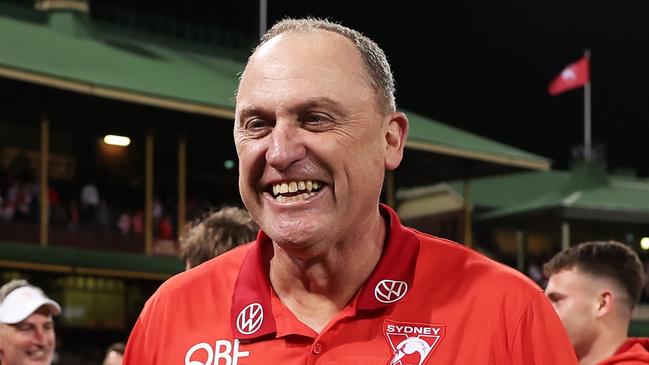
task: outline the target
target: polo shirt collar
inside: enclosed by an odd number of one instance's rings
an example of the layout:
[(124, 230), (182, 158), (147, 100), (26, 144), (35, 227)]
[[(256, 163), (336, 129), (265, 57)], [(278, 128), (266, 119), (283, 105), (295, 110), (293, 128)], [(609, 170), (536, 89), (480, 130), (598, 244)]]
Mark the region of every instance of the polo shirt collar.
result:
[[(373, 310), (389, 306), (402, 300), (412, 286), (416, 261), (419, 249), (419, 239), (411, 230), (401, 224), (395, 212), (389, 206), (381, 204), (380, 211), (386, 222), (389, 231), (383, 253), (376, 267), (358, 294), (356, 305), (356, 310)], [(256, 240), (252, 245), (243, 261), (236, 281), (232, 300), (231, 315), (231, 325), (235, 339), (250, 340), (269, 335), (276, 332), (276, 324), (273, 314), (271, 296), (272, 287), (263, 261), (262, 250), (263, 245), (272, 244), (271, 239), (261, 230)]]

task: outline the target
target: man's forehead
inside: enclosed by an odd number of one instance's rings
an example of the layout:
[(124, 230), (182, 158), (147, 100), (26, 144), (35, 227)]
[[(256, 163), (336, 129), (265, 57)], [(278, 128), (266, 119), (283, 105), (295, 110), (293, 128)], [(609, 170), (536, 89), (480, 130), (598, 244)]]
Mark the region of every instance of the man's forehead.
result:
[(338, 50), (338, 52), (345, 51), (350, 51), (358, 54), (358, 51), (352, 41), (348, 38), (335, 32), (319, 29), (305, 31), (288, 31), (277, 35), (270, 39), (256, 50), (251, 59), (266, 57), (278, 48), (290, 48), (295, 49), (298, 47), (307, 49), (322, 50), (330, 47)]
[[(250, 99), (266, 99), (278, 102), (284, 99), (292, 100), (297, 97), (324, 98), (336, 99), (351, 89), (355, 90), (353, 99), (358, 99), (364, 104), (375, 100), (375, 92), (368, 80), (369, 76), (362, 62), (360, 55), (350, 40), (336, 33), (324, 31), (316, 31), (312, 33), (287, 33), (276, 36), (258, 50), (247, 65), (240, 83), (236, 98), (237, 110), (247, 107), (246, 102)], [(303, 37), (321, 37), (304, 41)], [(319, 38), (331, 38), (336, 40), (329, 42)]]
[(595, 289), (603, 284), (603, 280), (581, 270), (577, 267), (573, 267), (569, 269), (564, 269), (550, 276), (548, 284), (548, 289), (552, 290), (563, 291), (586, 290)]
[(254, 53), (246, 66), (242, 80), (245, 80), (247, 75), (254, 73), (270, 73), (270, 78), (277, 77), (298, 71), (304, 72), (304, 77), (310, 80), (327, 77), (326, 73), (336, 70), (350, 75), (354, 73), (364, 76), (361, 57), (359, 52), (351, 41), (343, 36), (333, 32), (316, 30), (311, 32), (289, 32), (278, 35), (269, 40)]
[(551, 275), (550, 275), (549, 279), (553, 279), (556, 281), (571, 281), (575, 279), (576, 278), (580, 278), (585, 274), (576, 267), (571, 267), (569, 268), (565, 268), (558, 271)]
[(569, 283), (574, 281), (575, 272), (572, 268), (570, 269), (564, 269), (554, 273), (548, 277), (548, 288), (553, 287), (559, 286), (563, 286)]

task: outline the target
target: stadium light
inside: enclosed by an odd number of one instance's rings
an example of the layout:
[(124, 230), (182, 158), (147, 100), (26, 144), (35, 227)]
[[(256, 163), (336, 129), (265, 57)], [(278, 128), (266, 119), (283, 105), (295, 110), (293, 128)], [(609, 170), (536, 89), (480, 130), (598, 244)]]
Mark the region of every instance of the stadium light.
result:
[(130, 145), (131, 140), (128, 137), (116, 135), (105, 135), (103, 139), (104, 143), (109, 144), (107, 145), (122, 146), (126, 146)]
[(226, 160), (224, 163), (224, 165), (225, 169), (229, 170), (233, 169), (236, 165), (236, 163), (232, 160)]
[(640, 241), (640, 245), (643, 250), (649, 250), (649, 237), (642, 237)]

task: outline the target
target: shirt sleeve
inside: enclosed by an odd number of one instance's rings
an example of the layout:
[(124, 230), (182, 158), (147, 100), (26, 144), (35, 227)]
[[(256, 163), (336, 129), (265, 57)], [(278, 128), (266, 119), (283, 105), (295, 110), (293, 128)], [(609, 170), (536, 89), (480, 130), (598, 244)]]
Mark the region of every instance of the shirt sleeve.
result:
[(538, 292), (532, 299), (523, 311), (516, 325), (510, 351), (512, 361), (511, 364), (522, 365), (578, 365), (576, 355), (563, 326), (554, 310), (542, 292)]

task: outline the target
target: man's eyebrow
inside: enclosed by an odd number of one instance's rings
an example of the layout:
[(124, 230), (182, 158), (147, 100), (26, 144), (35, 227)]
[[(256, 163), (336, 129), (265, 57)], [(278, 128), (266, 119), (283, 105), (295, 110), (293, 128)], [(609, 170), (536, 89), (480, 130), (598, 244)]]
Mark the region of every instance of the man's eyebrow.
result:
[[(328, 97), (320, 96), (322, 97), (310, 97), (295, 103), (289, 107), (289, 110), (295, 114), (299, 114), (304, 112), (311, 108), (319, 107), (323, 107), (335, 114), (340, 115), (345, 115), (350, 112), (338, 102)], [(253, 105), (246, 105), (241, 107), (235, 116), (235, 121), (240, 125), (243, 121), (246, 118), (254, 115), (269, 118), (273, 113), (272, 111)]]
[(302, 110), (307, 109), (313, 107), (323, 107), (327, 108), (333, 112), (342, 115), (347, 114), (347, 110), (338, 102), (328, 97), (311, 97), (313, 98), (308, 98), (296, 106), (297, 109)]
[(240, 125), (243, 121), (246, 118), (253, 115), (266, 115), (271, 113), (267, 111), (264, 111), (263, 109), (256, 106), (251, 105), (247, 105), (239, 109), (239, 110), (235, 116), (235, 122)]

